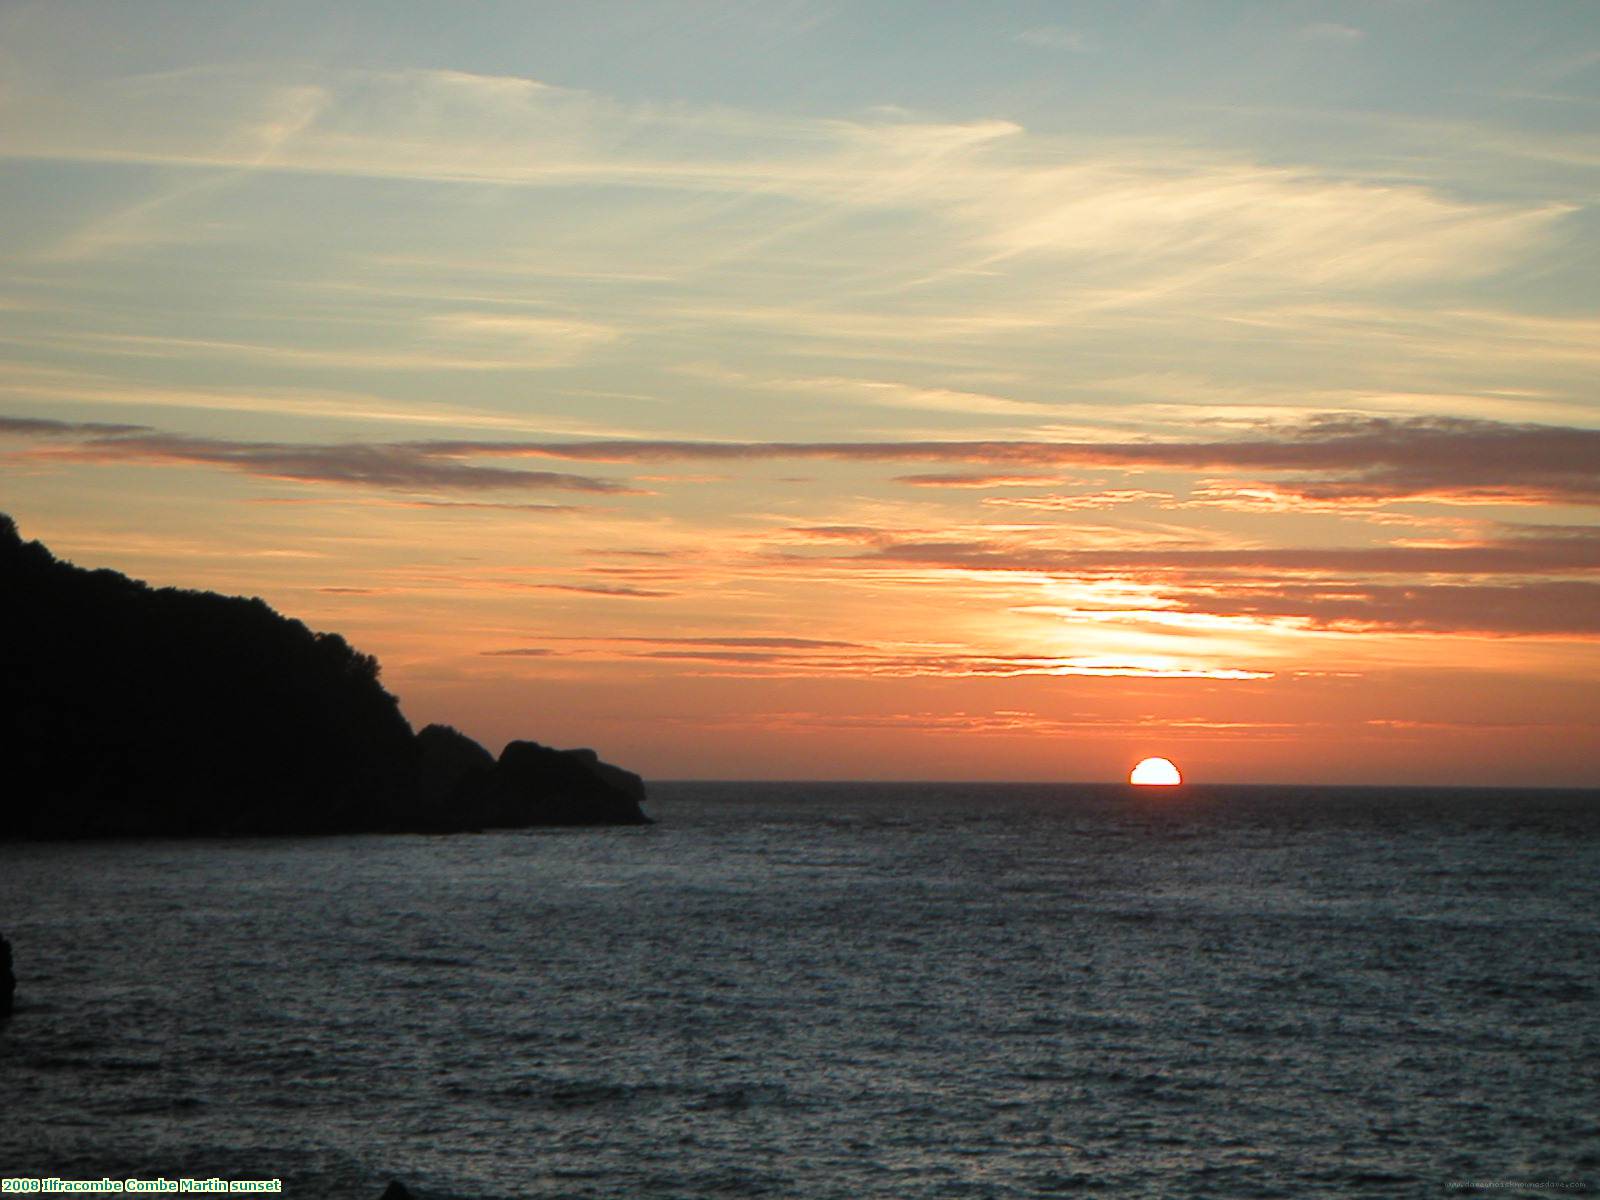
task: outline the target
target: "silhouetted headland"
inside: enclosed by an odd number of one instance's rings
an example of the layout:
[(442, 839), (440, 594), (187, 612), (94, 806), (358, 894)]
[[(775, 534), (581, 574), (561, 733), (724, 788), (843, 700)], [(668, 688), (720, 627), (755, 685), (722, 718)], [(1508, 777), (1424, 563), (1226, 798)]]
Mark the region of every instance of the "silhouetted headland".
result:
[(38, 542), (23, 542), (11, 518), (0, 513), (0, 710), (10, 715), (0, 734), (0, 761), (11, 785), (0, 807), (0, 838), (253, 835), (381, 831), (460, 831), (494, 827), (645, 823), (643, 781), (586, 750), (557, 751), (529, 741), (512, 741), (498, 758), (449, 726), (431, 725), (414, 735), (394, 696), (380, 686), (378, 660), (358, 652), (337, 634), (314, 632), (261, 601), (172, 588), (155, 589), (110, 570), (87, 571), (56, 559)]

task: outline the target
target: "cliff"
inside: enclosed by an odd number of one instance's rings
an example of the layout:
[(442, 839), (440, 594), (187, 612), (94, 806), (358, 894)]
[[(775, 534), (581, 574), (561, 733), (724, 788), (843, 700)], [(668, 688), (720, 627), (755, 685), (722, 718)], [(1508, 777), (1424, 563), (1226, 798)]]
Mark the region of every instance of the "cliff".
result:
[(12, 520), (0, 513), (0, 758), (11, 785), (0, 803), (0, 838), (156, 835), (181, 836), (464, 829), (543, 824), (644, 823), (642, 782), (585, 751), (560, 751), (513, 741), (499, 760), (455, 730), (433, 726), (414, 736), (394, 697), (379, 684), (379, 664), (335, 634), (314, 632), (260, 601), (178, 589), (155, 589), (110, 570), (88, 571), (55, 559), (41, 543), (22, 541)]

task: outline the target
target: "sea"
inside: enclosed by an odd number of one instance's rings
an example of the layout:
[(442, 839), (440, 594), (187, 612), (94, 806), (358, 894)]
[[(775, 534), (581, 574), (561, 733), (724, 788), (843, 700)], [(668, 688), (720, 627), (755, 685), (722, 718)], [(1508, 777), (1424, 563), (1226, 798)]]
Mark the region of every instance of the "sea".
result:
[(455, 835), (0, 845), (0, 928), (15, 947), (17, 1010), (0, 1028), (0, 1175), (8, 1179), (279, 1181), (282, 1195), (310, 1200), (374, 1200), (396, 1179), (422, 1200), (689, 1197), (1436, 1197), (1457, 1194), (1584, 1195), (1600, 1190), (1600, 793), (1381, 788), (672, 782), (651, 787), (651, 828), (532, 830)]

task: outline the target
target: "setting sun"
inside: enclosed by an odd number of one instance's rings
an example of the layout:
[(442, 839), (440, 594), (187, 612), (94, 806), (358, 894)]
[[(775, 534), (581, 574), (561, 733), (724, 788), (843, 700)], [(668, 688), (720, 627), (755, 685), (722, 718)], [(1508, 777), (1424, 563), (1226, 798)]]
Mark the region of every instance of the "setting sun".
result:
[(1177, 768), (1170, 760), (1160, 757), (1150, 757), (1139, 762), (1130, 773), (1129, 782), (1134, 785), (1151, 786), (1167, 786), (1178, 785), (1183, 781)]

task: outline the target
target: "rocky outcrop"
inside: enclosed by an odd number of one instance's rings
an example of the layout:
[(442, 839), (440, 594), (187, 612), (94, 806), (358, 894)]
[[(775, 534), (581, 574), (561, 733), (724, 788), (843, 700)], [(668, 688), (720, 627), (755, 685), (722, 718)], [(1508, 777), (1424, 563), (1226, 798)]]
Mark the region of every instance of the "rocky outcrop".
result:
[(639, 807), (645, 795), (642, 780), (632, 773), (603, 762), (592, 750), (582, 749), (560, 751), (529, 741), (512, 741), (504, 749), (488, 784), (498, 804), (505, 805), (518, 820), (513, 823), (564, 825), (603, 824), (640, 824), (649, 822)]
[(379, 664), (334, 634), (314, 632), (257, 600), (147, 585), (111, 571), (87, 571), (57, 560), (38, 542), (23, 542), (10, 518), (0, 515), (0, 706), (0, 765), (9, 783), (0, 802), (0, 837), (217, 836), (422, 829), (448, 831), (510, 825), (640, 823), (638, 778), (580, 752), (539, 751), (553, 760), (511, 752), (511, 767), (448, 726), (430, 726), (414, 736), (394, 697), (379, 684)]
[(421, 751), (419, 816), (423, 827), (510, 827), (548, 825), (649, 824), (640, 806), (646, 797), (643, 782), (637, 775), (601, 761), (592, 750), (555, 750), (530, 741), (511, 741), (497, 762), (482, 746), (448, 726), (430, 725), (417, 734)]

